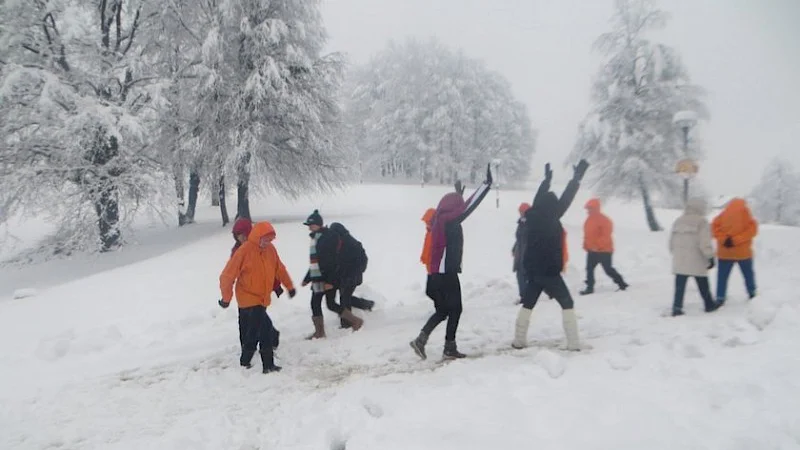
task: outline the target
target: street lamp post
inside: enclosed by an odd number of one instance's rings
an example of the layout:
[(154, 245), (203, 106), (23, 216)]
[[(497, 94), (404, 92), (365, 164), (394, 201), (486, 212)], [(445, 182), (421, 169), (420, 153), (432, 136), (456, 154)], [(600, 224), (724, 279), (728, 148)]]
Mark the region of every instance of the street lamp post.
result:
[(683, 132), (683, 149), (685, 159), (678, 164), (678, 172), (684, 177), (683, 190), (683, 196), (684, 204), (688, 203), (689, 189), (689, 180), (696, 172), (696, 163), (691, 160), (688, 147), (690, 130), (697, 124), (698, 116), (696, 112), (688, 110), (676, 112), (673, 118), (673, 123)]
[(500, 198), (499, 200), (501, 182), (500, 184), (500, 167), (502, 160), (498, 158), (492, 159), (492, 164), (494, 167), (494, 177), (497, 181), (495, 185), (496, 199), (496, 208), (500, 208)]
[(421, 187), (424, 188), (425, 182), (425, 157), (423, 156), (424, 157), (420, 157), (420, 165), (419, 163), (420, 171), (420, 177)]

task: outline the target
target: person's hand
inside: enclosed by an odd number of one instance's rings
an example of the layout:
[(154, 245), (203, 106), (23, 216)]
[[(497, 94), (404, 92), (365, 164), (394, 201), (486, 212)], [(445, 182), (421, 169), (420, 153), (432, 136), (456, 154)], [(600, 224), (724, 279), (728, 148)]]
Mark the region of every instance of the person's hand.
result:
[(223, 308), (224, 309), (228, 308), (230, 304), (228, 301), (227, 303), (222, 299), (221, 298), (218, 302), (219, 306)]
[(552, 180), (553, 173), (551, 169), (550, 163), (547, 163), (545, 166), (545, 180), (549, 182), (550, 181)]
[(296, 295), (296, 290), (294, 289), (290, 289), (288, 292), (289, 297), (290, 299), (295, 297)]
[(309, 281), (306, 281), (304, 280), (301, 285), (303, 286), (301, 287), (306, 287), (309, 283)]
[(708, 263), (707, 269), (710, 270), (714, 268), (715, 266), (715, 260), (714, 258), (710, 258), (709, 261), (709, 265)]
[(580, 182), (584, 176), (589, 166), (589, 163), (585, 159), (581, 159), (578, 164), (574, 168), (574, 173), (573, 178)]
[(457, 180), (455, 183), (454, 188), (455, 186), (455, 192), (462, 196), (466, 188), (467, 187), (462, 184), (461, 180)]
[(724, 242), (724, 247), (729, 248), (733, 248), (735, 245), (733, 241), (732, 237), (728, 236)]

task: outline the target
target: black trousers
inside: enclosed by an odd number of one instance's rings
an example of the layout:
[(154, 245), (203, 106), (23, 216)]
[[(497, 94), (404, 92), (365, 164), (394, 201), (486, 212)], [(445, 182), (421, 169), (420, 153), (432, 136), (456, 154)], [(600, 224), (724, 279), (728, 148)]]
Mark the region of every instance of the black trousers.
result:
[(460, 281), (457, 273), (447, 273), (443, 274), (433, 274), (428, 277), (426, 289), (426, 293), (434, 302), (435, 312), (427, 321), (422, 330), (425, 333), (429, 335), (441, 322), (447, 320), (445, 339), (447, 341), (455, 341), (461, 314), (463, 310)]
[(533, 309), (543, 291), (550, 297), (556, 299), (563, 309), (574, 309), (574, 301), (563, 279), (559, 274), (555, 276), (537, 276), (529, 277), (524, 299), (523, 300), (523, 307), (529, 309)]
[(240, 363), (245, 366), (249, 365), (257, 349), (259, 349), (262, 357), (262, 361), (267, 365), (271, 365), (273, 361), (273, 345), (275, 344), (276, 334), (271, 319), (266, 311), (266, 307), (262, 306), (253, 306), (255, 307), (239, 308), (239, 329), (241, 348), (241, 352)]
[(593, 288), (595, 284), (595, 278), (594, 273), (597, 265), (601, 265), (606, 274), (618, 285), (620, 286), (625, 284), (622, 277), (612, 265), (612, 253), (587, 252), (587, 257), (586, 272), (587, 270), (586, 281), (586, 286), (589, 288)]
[(322, 310), (322, 300), (325, 299), (327, 308), (331, 311), (335, 312), (337, 315), (341, 314), (344, 308), (340, 305), (336, 303), (336, 289), (332, 289), (325, 292), (313, 292), (312, 295), (311, 302), (312, 316), (319, 317), (323, 315)]
[[(689, 276), (685, 275), (676, 275), (675, 280), (675, 289), (673, 305), (673, 311), (676, 312), (682, 311), (686, 286)], [(707, 311), (713, 308), (714, 304), (710, 290), (709, 280), (708, 277), (694, 277), (702, 298), (706, 311)]]
[(342, 308), (349, 309), (354, 308), (364, 310), (371, 310), (375, 302), (355, 296), (353, 294), (357, 286), (355, 285), (343, 285), (338, 288), (339, 296), (339, 301)]

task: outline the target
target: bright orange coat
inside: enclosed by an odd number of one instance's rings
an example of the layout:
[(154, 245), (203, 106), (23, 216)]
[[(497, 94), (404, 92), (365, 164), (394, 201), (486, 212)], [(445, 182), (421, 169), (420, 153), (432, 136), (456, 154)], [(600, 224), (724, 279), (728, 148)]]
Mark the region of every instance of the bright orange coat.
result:
[(585, 206), (588, 212), (588, 216), (584, 224), (584, 242), (583, 247), (587, 252), (608, 253), (613, 253), (614, 249), (612, 234), (613, 232), (613, 223), (610, 218), (601, 213), (601, 202), (597, 199), (590, 199)]
[(271, 302), (271, 295), (275, 282), (279, 281), (288, 290), (294, 289), (293, 283), (275, 248), (271, 243), (262, 249), (259, 245), (261, 237), (276, 233), (273, 227), (269, 222), (261, 222), (254, 225), (245, 243), (232, 255), (220, 276), (220, 287), (223, 301), (229, 303), (233, 298), (234, 282), (237, 303), (239, 308), (246, 308), (256, 306), (269, 306)]
[(434, 208), (430, 208), (423, 214), (422, 220), (426, 225), (426, 233), (420, 260), (426, 267), (427, 273), (431, 273), (430, 267), (431, 259), (431, 228), (436, 210)]
[[(724, 260), (745, 260), (753, 257), (752, 242), (758, 231), (758, 225), (744, 200), (740, 198), (732, 199), (724, 210), (712, 221), (712, 233), (717, 242), (717, 248), (718, 258)], [(732, 240), (735, 247), (729, 248), (725, 247), (724, 243), (729, 236)]]

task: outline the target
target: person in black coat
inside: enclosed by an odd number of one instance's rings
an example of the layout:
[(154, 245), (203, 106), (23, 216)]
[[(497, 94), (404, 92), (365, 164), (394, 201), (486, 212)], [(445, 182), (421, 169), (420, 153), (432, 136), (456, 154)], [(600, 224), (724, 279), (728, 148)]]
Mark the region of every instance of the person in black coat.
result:
[[(335, 287), (339, 294), (339, 300), (341, 307), (349, 311), (355, 308), (371, 312), (375, 305), (374, 301), (362, 298), (354, 295), (355, 289), (363, 283), (363, 275), (366, 269), (368, 258), (360, 242), (353, 237), (347, 229), (341, 223), (335, 222), (329, 226), (329, 230), (335, 232), (338, 238), (336, 258), (337, 283)], [(341, 328), (351, 328), (352, 326), (348, 320), (340, 319)]]
[(562, 319), (569, 350), (579, 350), (580, 346), (573, 299), (561, 275), (565, 265), (565, 235), (560, 219), (569, 208), (576, 195), (583, 177), (589, 165), (585, 160), (581, 160), (574, 169), (574, 175), (560, 198), (550, 191), (552, 172), (548, 163), (545, 168), (545, 178), (538, 190), (531, 208), (526, 215), (528, 234), (527, 247), (523, 263), (528, 279), (528, 284), (515, 326), (515, 337), (512, 347), (523, 348), (527, 345), (527, 334), (532, 310), (542, 292), (557, 300), (562, 308)]
[(527, 212), (530, 208), (530, 204), (526, 203), (521, 203), (518, 209), (520, 216), (517, 222), (517, 226), (515, 234), (515, 242), (512, 249), (513, 265), (513, 272), (515, 272), (518, 284), (519, 299), (516, 303), (520, 304), (525, 296), (525, 292), (527, 287), (527, 275), (523, 265), (524, 257), (527, 246), (527, 223), (526, 216)]

